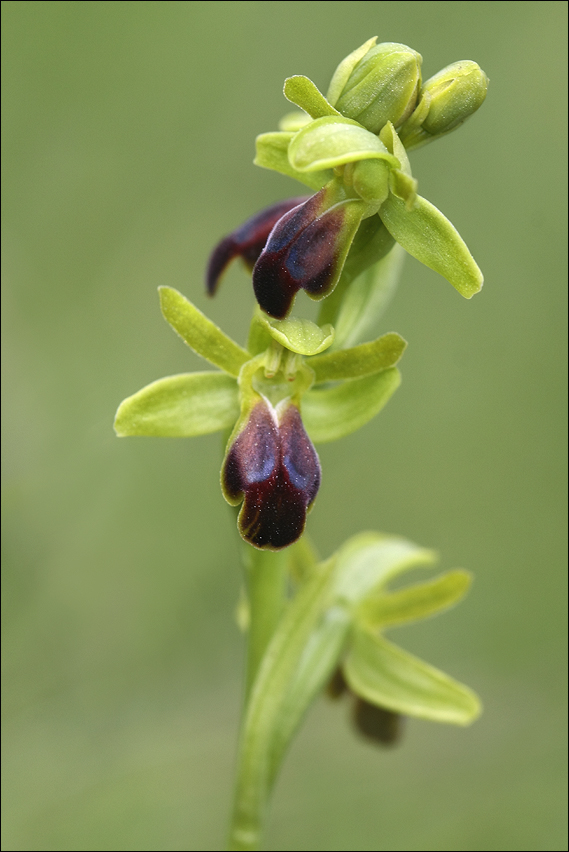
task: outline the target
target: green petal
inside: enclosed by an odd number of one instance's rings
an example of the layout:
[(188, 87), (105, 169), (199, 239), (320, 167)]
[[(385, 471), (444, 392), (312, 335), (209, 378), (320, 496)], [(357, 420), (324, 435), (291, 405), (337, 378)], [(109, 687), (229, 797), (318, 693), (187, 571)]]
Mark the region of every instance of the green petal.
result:
[(332, 170), (314, 171), (310, 173), (300, 172), (291, 165), (288, 156), (289, 143), (295, 134), (291, 132), (269, 132), (256, 137), (256, 156), (254, 160), (254, 165), (273, 170), (293, 178), (317, 191), (332, 179), (333, 175)]
[(305, 356), (311, 356), (324, 351), (331, 345), (334, 339), (334, 329), (329, 323), (321, 327), (307, 319), (292, 317), (282, 320), (266, 320), (266, 325), (270, 335), (290, 351)]
[(152, 383), (126, 399), (120, 405), (115, 418), (115, 432), (120, 436), (190, 437), (214, 432), (232, 427), (239, 416), (239, 406), (237, 384), (236, 380), (222, 373), (214, 372), (204, 372), (170, 376)]
[(313, 358), (309, 363), (310, 367), (315, 371), (315, 383), (356, 378), (377, 373), (395, 365), (400, 359), (407, 345), (406, 341), (398, 333), (390, 332), (372, 342), (365, 343), (353, 348), (334, 351)]
[(251, 358), (250, 354), (226, 335), (200, 311), (181, 294), (177, 290), (167, 287), (160, 287), (159, 292), (162, 312), (165, 318), (178, 334), (195, 352), (232, 376), (238, 376), (241, 366)]
[(427, 266), (443, 276), (466, 298), (470, 298), (482, 288), (483, 276), (464, 242), (454, 227), (436, 207), (418, 195), (416, 205), (412, 210), (408, 210), (404, 201), (391, 195), (378, 212), (381, 219), (396, 241), (410, 254)]
[(377, 36), (370, 39), (342, 60), (333, 75), (327, 94), (327, 98), (330, 103), (334, 105), (337, 101), (345, 86), (353, 70), (360, 61), (377, 42)]
[(376, 415), (387, 402), (400, 384), (400, 374), (396, 367), (377, 374), (349, 380), (335, 387), (308, 391), (302, 400), (302, 419), (309, 436), (314, 443), (336, 440), (355, 431), (364, 425)]
[(480, 701), (471, 690), (442, 672), (372, 633), (356, 628), (353, 633), (352, 645), (342, 668), (349, 686), (355, 693), (371, 703), (395, 712), (439, 722), (461, 725), (467, 725), (474, 721), (481, 712)]
[(303, 110), (314, 119), (327, 116), (339, 116), (340, 114), (326, 99), (313, 82), (307, 77), (300, 75), (295, 75), (285, 80), (284, 89), (284, 94), (287, 99)]
[(351, 346), (376, 335), (378, 323), (389, 303), (397, 286), (405, 253), (399, 245), (395, 244), (391, 250), (384, 257), (360, 274), (347, 288), (337, 317), (334, 323), (335, 333), (334, 349)]
[(425, 583), (418, 584), (390, 593), (379, 594), (373, 597), (368, 597), (362, 604), (358, 613), (358, 619), (365, 626), (371, 629), (380, 629), (427, 618), (458, 603), (468, 591), (472, 579), (470, 574), (463, 570), (454, 570), (446, 573)]
[(400, 165), (398, 160), (391, 154), (377, 136), (368, 131), (356, 122), (350, 119), (332, 116), (317, 119), (296, 133), (291, 141), (288, 151), (289, 160), (292, 167), (303, 173), (334, 167), (358, 160), (374, 158), (383, 159), (396, 168)]

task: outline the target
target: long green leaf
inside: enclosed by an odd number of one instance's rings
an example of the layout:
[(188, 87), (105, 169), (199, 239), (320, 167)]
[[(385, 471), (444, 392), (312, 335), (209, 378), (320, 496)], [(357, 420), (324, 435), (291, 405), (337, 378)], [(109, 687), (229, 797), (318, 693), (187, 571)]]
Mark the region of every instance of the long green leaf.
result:
[(417, 196), (416, 206), (408, 210), (405, 202), (391, 194), (379, 211), (380, 218), (394, 238), (406, 251), (427, 266), (443, 276), (466, 298), (470, 298), (481, 290), (483, 282), (483, 276), (462, 238), (449, 220), (433, 205), (421, 196)]
[(352, 433), (364, 425), (376, 415), (387, 402), (400, 384), (400, 375), (397, 368), (390, 368), (378, 374), (348, 380), (332, 388), (309, 390), (303, 398), (302, 405), (302, 419), (308, 434), (315, 443), (333, 441)]
[(189, 301), (175, 289), (167, 287), (159, 287), (159, 293), (162, 312), (165, 318), (183, 340), (198, 354), (216, 366), (233, 376), (237, 377), (242, 365), (251, 358), (250, 354), (236, 343), (223, 332)]
[(475, 694), (469, 688), (442, 672), (371, 632), (357, 628), (353, 630), (351, 647), (343, 666), (343, 671), (351, 690), (369, 702), (397, 713), (451, 724), (466, 725), (474, 721), (481, 712), (480, 702)]
[(190, 437), (214, 432), (232, 427), (239, 416), (237, 381), (221, 372), (204, 372), (170, 376), (152, 383), (126, 399), (120, 405), (115, 418), (115, 432), (120, 436)]

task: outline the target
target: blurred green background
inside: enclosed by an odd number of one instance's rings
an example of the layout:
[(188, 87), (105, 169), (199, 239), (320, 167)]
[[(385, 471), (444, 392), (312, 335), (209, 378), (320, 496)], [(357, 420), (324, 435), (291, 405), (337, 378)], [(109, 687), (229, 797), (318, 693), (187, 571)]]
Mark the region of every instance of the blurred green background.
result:
[(566, 850), (564, 781), (565, 445), (565, 52), (565, 2), (3, 2), (4, 302), (4, 843), (4, 850), (175, 850), (224, 848), (239, 717), (244, 644), (232, 617), (240, 583), (238, 537), (219, 488), (220, 438), (116, 440), (111, 423), (119, 400), (162, 375), (204, 368), (160, 318), (156, 286), (178, 287), (229, 332), (243, 341), (254, 299), (244, 272), (232, 269), (214, 303), (203, 297), (203, 270), (212, 244), (259, 208), (300, 190), (292, 180), (252, 167), (255, 134), (273, 129), (288, 106), (281, 93), (285, 76), (306, 73), (324, 90), (339, 59), (371, 36), (407, 43), (422, 54), (425, 78), (458, 58), (476, 59), (492, 80), (487, 103), (463, 129), (412, 156), (421, 192), (447, 214), (466, 240), (487, 278), (483, 293), (468, 303), (437, 275), (410, 259), (382, 330), (398, 330), (410, 343), (402, 365), (404, 383), (383, 414), (352, 437), (321, 448), (324, 478), (308, 527), (323, 556), (366, 527), (397, 533), (440, 551), (442, 568), (469, 567), (477, 578), (468, 601), (439, 620), (401, 630), (400, 644), (477, 689), (486, 704), (482, 719), (466, 731), (411, 720), (401, 749), (381, 752), (355, 738), (344, 706), (318, 702), (287, 759), (271, 811), (266, 848), (330, 850)]

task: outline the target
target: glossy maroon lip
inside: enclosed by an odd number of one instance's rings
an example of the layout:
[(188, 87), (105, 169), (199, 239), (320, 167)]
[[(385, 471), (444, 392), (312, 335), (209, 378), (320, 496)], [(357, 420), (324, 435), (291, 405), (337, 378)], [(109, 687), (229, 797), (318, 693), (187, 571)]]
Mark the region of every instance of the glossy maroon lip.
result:
[(231, 446), (222, 469), (222, 486), (227, 499), (234, 504), (244, 499), (238, 522), (240, 531), (244, 539), (257, 548), (279, 549), (290, 545), (302, 535), (308, 510), (315, 498), (320, 485), (321, 471), (318, 456), (304, 428), (298, 408), (293, 404), (278, 412), (263, 399), (254, 406), (245, 427)]
[(332, 288), (336, 277), (338, 258), (341, 249), (342, 237), (346, 214), (345, 205), (339, 204), (326, 209), (329, 190), (325, 187), (312, 197), (283, 216), (275, 225), (253, 271), (253, 286), (259, 306), (270, 316), (281, 319), (287, 315), (297, 292), (302, 289), (314, 296), (325, 296)]
[(308, 196), (302, 196), (281, 201), (266, 208), (256, 214), (227, 236), (217, 245), (211, 254), (206, 275), (206, 286), (207, 292), (211, 297), (216, 293), (221, 276), (231, 261), (238, 257), (242, 259), (248, 268), (252, 269), (262, 251), (273, 228), (282, 216), (307, 200)]

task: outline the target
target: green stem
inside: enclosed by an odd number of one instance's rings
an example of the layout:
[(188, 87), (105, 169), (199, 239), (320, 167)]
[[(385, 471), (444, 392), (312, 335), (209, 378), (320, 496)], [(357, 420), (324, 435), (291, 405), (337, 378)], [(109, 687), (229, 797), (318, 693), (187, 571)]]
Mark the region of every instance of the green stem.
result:
[(248, 636), (245, 699), (246, 704), (257, 674), (261, 661), (281, 616), (285, 604), (287, 573), (287, 551), (261, 551), (250, 547), (247, 554), (246, 567), (250, 618)]
[[(311, 578), (299, 591), (284, 613), (261, 663), (247, 704), (241, 732), (234, 805), (229, 850), (257, 850), (260, 844), (265, 812), (271, 784), (276, 773), (272, 754), (276, 729), (281, 725), (281, 717), (287, 694), (312, 630), (322, 612), (324, 594), (331, 568), (328, 564)], [(284, 744), (279, 744), (279, 759), (284, 752)]]

